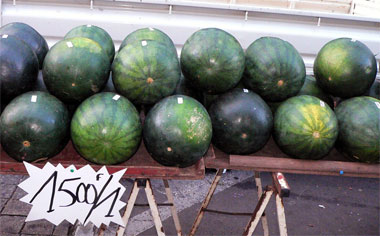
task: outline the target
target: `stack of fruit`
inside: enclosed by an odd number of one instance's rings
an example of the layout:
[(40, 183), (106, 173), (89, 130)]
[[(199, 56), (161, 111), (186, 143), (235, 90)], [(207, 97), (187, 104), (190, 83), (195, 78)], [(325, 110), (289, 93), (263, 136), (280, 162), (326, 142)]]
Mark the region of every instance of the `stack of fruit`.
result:
[[(112, 38), (104, 29), (91, 25), (82, 25), (71, 30), (49, 50), (43, 37), (31, 27), (22, 23), (11, 23), (0, 28), (1, 92), (2, 113), (0, 121), (2, 147), (12, 157), (18, 160), (33, 161), (54, 156), (64, 148), (70, 138), (79, 154), (91, 162), (110, 165), (123, 162), (132, 157), (139, 147), (142, 139), (150, 155), (162, 165), (185, 167), (195, 164), (205, 153), (211, 142), (222, 151), (231, 154), (251, 154), (263, 148), (272, 134), (280, 149), (291, 157), (306, 159), (321, 159), (335, 146), (351, 159), (374, 163), (380, 161), (380, 119), (379, 81), (375, 81), (377, 71), (375, 56), (362, 42), (346, 38), (337, 39), (327, 43), (319, 52), (314, 64), (314, 77), (306, 75), (304, 63), (299, 53), (290, 43), (278, 38), (264, 37), (257, 39), (244, 51), (236, 38), (223, 30), (214, 28), (201, 29), (190, 36), (183, 47), (179, 58), (173, 41), (162, 31), (152, 28), (139, 29), (127, 35), (116, 54)], [(147, 113), (144, 122), (140, 120), (138, 110)], [(42, 68), (42, 78), (38, 80), (38, 70)]]

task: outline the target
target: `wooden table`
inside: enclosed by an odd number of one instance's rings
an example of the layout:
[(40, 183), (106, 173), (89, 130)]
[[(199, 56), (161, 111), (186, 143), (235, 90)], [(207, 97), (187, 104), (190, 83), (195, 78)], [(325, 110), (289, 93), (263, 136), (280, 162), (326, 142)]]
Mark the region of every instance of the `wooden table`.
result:
[[(288, 195), (290, 190), (288, 183), (282, 173), (308, 174), (323, 175), (348, 176), (370, 178), (380, 178), (380, 164), (369, 164), (349, 161), (340, 153), (335, 148), (324, 158), (320, 160), (303, 160), (291, 158), (282, 152), (271, 138), (263, 149), (251, 155), (229, 155), (214, 147), (210, 149), (205, 158), (205, 164), (206, 168), (216, 168), (217, 172), (195, 220), (190, 235), (195, 235), (197, 229), (205, 212), (210, 212), (234, 215), (246, 215), (249, 213), (239, 213), (223, 212), (215, 210), (211, 210), (207, 208), (222, 175), (224, 169), (243, 170), (254, 171), (259, 200), (254, 211), (251, 215), (251, 218), (246, 227), (243, 235), (252, 235), (261, 218), (264, 230), (264, 235), (269, 235), (267, 222), (264, 211), (270, 198), (274, 194), (276, 198), (277, 217), (280, 231), (280, 235), (287, 235), (285, 213), (282, 198)], [(272, 186), (266, 186), (265, 191), (262, 190), (260, 175), (262, 171), (267, 172), (271, 172), (273, 181)]]
[[(182, 235), (180, 223), (174, 203), (172, 193), (167, 179), (180, 179), (189, 180), (204, 179), (205, 171), (204, 159), (202, 158), (194, 165), (186, 168), (170, 167), (163, 166), (153, 160), (147, 151), (142, 141), (138, 150), (131, 159), (116, 165), (108, 165), (106, 170), (111, 174), (123, 169), (127, 168), (123, 177), (135, 179), (127, 204), (123, 217), (124, 227), (120, 226), (116, 235), (123, 235), (134, 206), (142, 206), (135, 203), (140, 188), (144, 188), (148, 201), (148, 206), (150, 207), (156, 229), (158, 235), (165, 235), (164, 231), (158, 210), (158, 206), (170, 206), (174, 222), (178, 235)], [(86, 165), (91, 165), (96, 171), (103, 166), (89, 162), (80, 156), (76, 151), (70, 141), (61, 153), (47, 160), (40, 160), (32, 164), (41, 168), (45, 165), (47, 161), (54, 165), (59, 163), (66, 167), (74, 165), (78, 168), (82, 167)], [(23, 163), (16, 161), (10, 157), (1, 148), (0, 152), (1, 156), (0, 161), (0, 174), (15, 174), (26, 175), (28, 174)], [(154, 197), (151, 185), (150, 179), (162, 179), (164, 183), (166, 193), (169, 203), (163, 204), (157, 204)], [(103, 225), (99, 231), (99, 236), (104, 233), (105, 228)]]

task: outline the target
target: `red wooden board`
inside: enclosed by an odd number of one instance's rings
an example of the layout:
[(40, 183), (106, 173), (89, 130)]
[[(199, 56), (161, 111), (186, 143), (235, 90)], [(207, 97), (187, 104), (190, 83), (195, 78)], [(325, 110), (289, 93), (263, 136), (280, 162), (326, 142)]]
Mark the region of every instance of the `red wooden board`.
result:
[[(163, 179), (200, 179), (204, 178), (204, 170), (205, 170), (203, 158), (194, 165), (186, 168), (168, 167), (161, 165), (151, 158), (142, 141), (140, 147), (134, 156), (127, 161), (120, 164), (107, 166), (109, 173), (113, 173), (123, 169), (128, 168), (124, 175), (125, 178), (140, 178)], [(78, 154), (70, 141), (63, 151), (56, 156), (47, 160), (43, 160), (33, 163), (36, 166), (42, 168), (47, 161), (55, 165), (59, 163), (66, 167), (71, 165), (75, 165), (78, 168), (82, 167), (88, 164), (92, 166), (96, 170), (100, 169), (102, 165), (93, 164), (87, 161)], [(15, 160), (7, 155), (1, 147), (0, 158), (0, 174), (17, 174), (26, 175), (27, 173), (23, 163), (15, 161)]]
[(206, 168), (226, 169), (247, 170), (270, 172), (295, 173), (300, 174), (332, 175), (341, 176), (348, 176), (372, 178), (380, 178), (380, 164), (369, 164), (349, 161), (341, 154), (337, 150), (333, 149), (326, 157), (321, 160), (303, 160), (291, 158), (282, 152), (275, 143), (273, 139), (270, 139), (266, 146), (260, 151), (250, 155), (229, 155), (214, 147), (210, 149), (205, 158), (205, 162)]

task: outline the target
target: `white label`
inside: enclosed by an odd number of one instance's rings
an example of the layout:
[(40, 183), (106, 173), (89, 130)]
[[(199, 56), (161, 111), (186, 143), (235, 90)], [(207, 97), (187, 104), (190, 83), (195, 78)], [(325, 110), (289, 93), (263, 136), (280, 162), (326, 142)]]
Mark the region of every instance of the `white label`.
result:
[(115, 95), (115, 97), (114, 95), (112, 99), (116, 101), (120, 98), (120, 95)]
[(145, 41), (141, 41), (142, 46), (146, 46), (147, 45), (147, 41), (143, 40)]
[(244, 93), (248, 93), (249, 92), (248, 89), (243, 89)]
[(179, 97), (177, 98), (178, 104), (182, 104), (183, 102), (183, 98), (181, 97)]
[(37, 103), (37, 95), (32, 95), (31, 98), (31, 102), (35, 103), (36, 101)]
[(351, 41), (352, 42), (356, 42), (357, 40), (352, 38)]
[(92, 27), (92, 25), (90, 24), (88, 24), (87, 27)]
[(73, 165), (65, 168), (60, 164), (54, 166), (48, 162), (45, 166), (41, 169), (31, 164), (23, 162), (30, 177), (18, 185), (18, 186), (28, 193), (20, 200), (32, 205), (32, 207), (25, 221), (31, 221), (45, 219), (56, 225), (60, 224), (64, 219), (74, 224), (77, 219), (84, 225), (91, 222), (98, 227), (102, 224), (109, 225), (111, 221), (124, 226), (119, 210), (127, 204), (120, 200), (125, 191), (125, 187), (119, 183), (121, 178), (127, 169), (121, 170), (111, 175), (108, 172), (105, 166), (96, 172), (89, 164), (77, 170)]
[(3, 37), (1, 38), (8, 38), (8, 35), (6, 34), (1, 36)]
[(375, 104), (378, 108), (379, 110), (380, 108), (380, 103), (378, 102), (374, 102)]
[(322, 101), (320, 101), (320, 105), (321, 107), (325, 107), (325, 103)]
[(151, 31), (153, 31), (155, 30), (151, 27), (149, 27), (150, 32)]
[(73, 47), (73, 45), (71, 41), (67, 42), (66, 43), (69, 48)]

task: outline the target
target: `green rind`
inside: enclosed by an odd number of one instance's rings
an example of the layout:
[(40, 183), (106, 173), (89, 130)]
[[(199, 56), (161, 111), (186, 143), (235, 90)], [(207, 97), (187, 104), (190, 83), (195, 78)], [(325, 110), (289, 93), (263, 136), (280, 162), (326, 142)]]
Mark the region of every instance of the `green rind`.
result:
[(375, 79), (375, 80), (368, 91), (364, 94), (367, 96), (374, 97), (372, 98), (380, 99), (380, 77), (379, 79)]
[(48, 45), (46, 41), (43, 36), (40, 35), (35, 29), (28, 25), (24, 23), (18, 22), (14, 22), (3, 26), (0, 29), (0, 34), (5, 34), (14, 36), (23, 41), (28, 45), (29, 45), (38, 58), (39, 68), (41, 69), (43, 65), (44, 59), (49, 49)]
[(178, 82), (175, 90), (173, 94), (174, 95), (185, 95), (193, 98), (199, 101), (200, 103), (202, 100), (202, 93), (198, 90), (194, 88), (190, 85), (188, 80), (186, 80), (182, 73), (181, 76)]
[(185, 78), (189, 80), (193, 87), (210, 94), (219, 94), (235, 87), (241, 79), (244, 69), (245, 61), (244, 52), (239, 42), (230, 34), (220, 29), (214, 28), (206, 28), (196, 32), (187, 39), (182, 49), (180, 58), (181, 68)]
[[(170, 95), (174, 92), (181, 75), (181, 72), (178, 59), (170, 50), (167, 46), (156, 41), (143, 40), (125, 46), (116, 56), (112, 66), (112, 70), (113, 82), (116, 90), (121, 94), (126, 97), (134, 103), (139, 104), (153, 104), (165, 97)], [(149, 80), (150, 77), (153, 81)]]
[(363, 95), (368, 90), (375, 79), (377, 71), (376, 60), (373, 54), (368, 47), (359, 41), (348, 38), (340, 38), (331, 41), (324, 45), (320, 51), (319, 51), (314, 63), (314, 74), (318, 84), (324, 91), (334, 96), (346, 98)]
[(301, 89), (297, 95), (307, 95), (314, 96), (322, 100), (328, 104), (331, 108), (334, 108), (334, 103), (332, 97), (328, 94), (323, 91), (318, 85), (315, 78), (311, 76), (307, 75), (305, 78), (305, 81)]
[(32, 89), (38, 75), (38, 60), (35, 54), (28, 45), (14, 36), (9, 35), (6, 37), (0, 36), (0, 76), (1, 98), (1, 103), (6, 104), (11, 101), (15, 97)]
[(91, 39), (100, 44), (103, 48), (107, 54), (111, 64), (113, 60), (115, 53), (115, 49), (113, 41), (110, 35), (103, 29), (97, 26), (91, 25), (82, 25), (76, 27), (72, 29), (65, 35), (64, 39), (67, 39), (75, 37), (83, 37)]
[(249, 154), (260, 150), (267, 142), (271, 135), (273, 124), (273, 118), (271, 110), (261, 97), (253, 92), (246, 89), (237, 88), (219, 96), (209, 109), (209, 114), (211, 118), (213, 129), (213, 137), (212, 141), (215, 146), (226, 153), (231, 154)]
[(71, 126), (71, 134), (72, 140), (76, 149), (83, 157), (92, 162), (99, 164), (111, 165), (123, 162), (129, 159), (137, 150), (141, 141), (142, 127), (138, 113), (133, 104), (123, 97), (114, 93), (104, 92), (92, 96), (84, 101), (76, 110), (72, 119)]
[(88, 97), (102, 90), (106, 83), (109, 76), (110, 68), (110, 63), (106, 53), (100, 45), (91, 39), (80, 37), (61, 40), (53, 46), (46, 56), (43, 68), (43, 78), (46, 86), (50, 93), (51, 93), (66, 103), (77, 103), (82, 101)]
[(192, 98), (184, 95), (173, 95), (162, 100), (155, 105), (149, 112), (145, 120), (143, 131), (143, 140), (148, 151), (155, 160), (163, 165), (171, 166), (186, 167), (194, 164), (207, 152), (212, 136), (212, 127), (210, 118), (205, 108), (199, 102)]
[(178, 57), (177, 51), (175, 46), (173, 42), (168, 35), (163, 32), (162, 31), (155, 28), (150, 27), (146, 28), (142, 28), (135, 31), (134, 31), (125, 37), (125, 38), (122, 42), (119, 48), (120, 52), (126, 45), (131, 44), (144, 40), (151, 40), (159, 42), (164, 44), (165, 45)]
[(290, 97), (297, 95), (302, 86), (303, 86), (306, 74), (305, 66), (302, 58), (298, 52), (290, 43), (275, 37), (262, 37), (253, 42), (246, 50), (246, 65), (243, 78), (244, 84), (262, 97), (265, 101), (278, 102), (283, 101)]
[(339, 104), (335, 110), (336, 115), (339, 123), (339, 136), (337, 142), (337, 148), (345, 154), (350, 160), (358, 160), (363, 162), (374, 163), (380, 162), (380, 100), (375, 98), (363, 96), (361, 97), (355, 97), (344, 101)]
[[(289, 99), (282, 103), (275, 113), (274, 120), (274, 139), (282, 151), (292, 157), (304, 159), (319, 159), (327, 155), (334, 145), (338, 135), (338, 121), (332, 109), (321, 100), (315, 97), (307, 95), (301, 95)], [(313, 132), (318, 132), (319, 137), (315, 137)]]
[[(45, 92), (36, 91), (32, 91), (23, 94), (14, 99), (5, 109), (2, 114), (0, 119), (1, 137), (1, 142), (2, 146), (8, 155), (19, 161), (24, 161), (31, 162), (39, 159), (52, 157), (59, 153), (65, 146), (69, 139), (69, 129), (70, 121), (68, 111), (63, 103), (53, 96)], [(24, 145), (24, 141), (29, 141), (30, 147)]]

